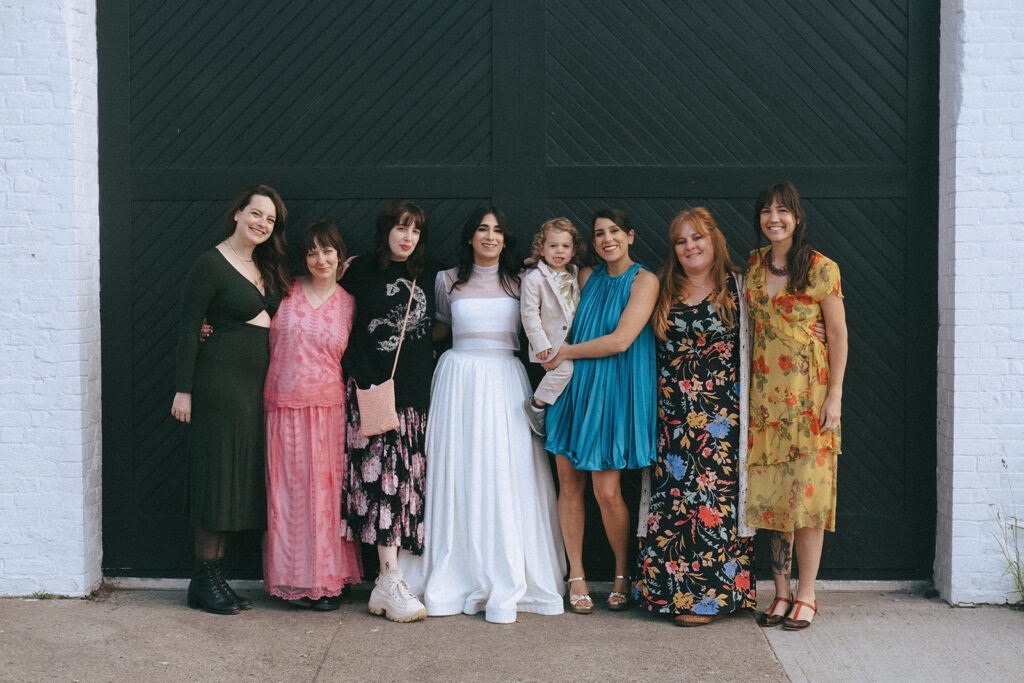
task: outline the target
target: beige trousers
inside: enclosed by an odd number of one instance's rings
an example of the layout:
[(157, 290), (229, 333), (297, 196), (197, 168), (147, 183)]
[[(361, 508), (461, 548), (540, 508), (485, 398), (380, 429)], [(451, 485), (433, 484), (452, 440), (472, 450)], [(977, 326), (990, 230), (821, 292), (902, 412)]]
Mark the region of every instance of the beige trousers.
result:
[(553, 370), (547, 371), (538, 386), (534, 394), (535, 399), (549, 405), (553, 404), (561, 394), (571, 379), (573, 372), (573, 362), (570, 360), (564, 360), (557, 366)]

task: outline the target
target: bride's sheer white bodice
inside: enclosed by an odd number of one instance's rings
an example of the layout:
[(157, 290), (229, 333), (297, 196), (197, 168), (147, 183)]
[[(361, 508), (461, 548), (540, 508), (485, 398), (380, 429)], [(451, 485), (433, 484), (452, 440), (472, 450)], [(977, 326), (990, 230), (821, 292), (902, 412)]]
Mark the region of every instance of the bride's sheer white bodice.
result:
[(458, 276), (455, 268), (439, 272), (435, 284), (437, 319), (452, 326), (453, 350), (504, 350), (517, 351), (519, 347), (518, 333), (521, 322), (519, 300), (511, 297), (502, 289), (498, 273), (498, 266), (482, 267), (474, 265), (470, 279), (452, 290), (452, 286)]

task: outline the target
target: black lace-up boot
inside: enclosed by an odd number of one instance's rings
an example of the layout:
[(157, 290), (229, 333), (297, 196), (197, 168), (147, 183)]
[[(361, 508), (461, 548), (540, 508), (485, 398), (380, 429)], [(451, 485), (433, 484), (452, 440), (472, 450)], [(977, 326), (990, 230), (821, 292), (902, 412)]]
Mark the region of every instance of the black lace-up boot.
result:
[(223, 575), (222, 561), (218, 559), (212, 562), (213, 572), (213, 577), (220, 587), (223, 592), (237, 605), (240, 610), (249, 610), (252, 606), (252, 602), (246, 598), (239, 595), (232, 589)]
[(237, 614), (240, 608), (225, 592), (215, 577), (219, 572), (216, 561), (196, 560), (193, 575), (188, 588), (187, 603), (190, 608), (202, 609), (215, 614)]

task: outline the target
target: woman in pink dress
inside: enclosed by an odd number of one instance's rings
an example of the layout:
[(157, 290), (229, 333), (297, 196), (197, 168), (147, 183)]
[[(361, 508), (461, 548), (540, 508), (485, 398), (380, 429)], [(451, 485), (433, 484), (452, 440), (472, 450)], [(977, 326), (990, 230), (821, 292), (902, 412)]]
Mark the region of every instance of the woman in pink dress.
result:
[(339, 608), (342, 587), (362, 579), (358, 542), (346, 540), (347, 531), (342, 520), (342, 486), (347, 466), (345, 452), (345, 390), (340, 361), (349, 341), (354, 308), (354, 298), (337, 284), (338, 264), (345, 259), (345, 247), (334, 225), (321, 219), (305, 229), (300, 246), (308, 274), (297, 279), (290, 296), (283, 300), (270, 328), (270, 363), (265, 384), (266, 442), (267, 530), (264, 542), (264, 585), (267, 593), (289, 600), (309, 599), (313, 609), (326, 611)]

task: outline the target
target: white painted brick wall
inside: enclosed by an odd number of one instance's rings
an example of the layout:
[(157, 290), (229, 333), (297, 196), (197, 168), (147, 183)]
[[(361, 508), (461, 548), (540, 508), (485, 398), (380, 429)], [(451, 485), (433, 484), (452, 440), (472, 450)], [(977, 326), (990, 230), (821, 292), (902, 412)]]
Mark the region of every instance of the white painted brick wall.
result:
[(941, 5), (939, 211), (938, 474), (938, 505), (935, 582), (944, 598), (955, 604), (1000, 603), (1018, 600), (997, 539), (1001, 537), (994, 510), (1024, 519), (1024, 208), (1024, 2), (1000, 0), (943, 0)]
[(41, 591), (73, 595), (88, 594), (101, 580), (101, 480), (98, 167), (95, 0), (0, 0), (0, 271), (4, 280), (0, 289), (0, 543), (0, 595), (18, 595)]

